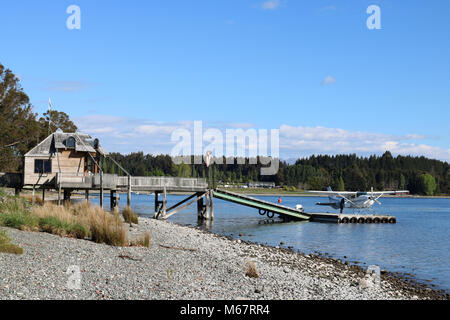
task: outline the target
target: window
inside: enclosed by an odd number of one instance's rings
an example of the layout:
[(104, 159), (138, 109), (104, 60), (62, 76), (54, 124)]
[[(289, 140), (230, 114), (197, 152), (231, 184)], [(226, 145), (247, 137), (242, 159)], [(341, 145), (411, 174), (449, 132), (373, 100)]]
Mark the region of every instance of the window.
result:
[(75, 138), (71, 137), (70, 137), (66, 140), (66, 147), (69, 148), (75, 149), (75, 143), (76, 145)]
[(35, 162), (35, 168), (34, 172), (37, 173), (51, 173), (51, 160), (40, 160), (36, 159)]

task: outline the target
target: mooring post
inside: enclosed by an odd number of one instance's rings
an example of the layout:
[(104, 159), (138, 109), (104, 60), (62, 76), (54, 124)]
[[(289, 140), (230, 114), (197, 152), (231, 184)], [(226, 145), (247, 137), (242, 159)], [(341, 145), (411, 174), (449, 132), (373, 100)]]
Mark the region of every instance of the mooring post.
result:
[(131, 177), (132, 176), (128, 175), (128, 185), (127, 202), (127, 206), (130, 207), (131, 205)]

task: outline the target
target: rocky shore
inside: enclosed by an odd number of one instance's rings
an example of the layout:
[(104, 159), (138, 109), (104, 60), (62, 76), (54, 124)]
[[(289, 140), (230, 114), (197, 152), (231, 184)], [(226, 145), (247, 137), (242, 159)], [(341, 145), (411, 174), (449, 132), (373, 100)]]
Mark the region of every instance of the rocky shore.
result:
[[(227, 238), (197, 229), (140, 217), (139, 225), (128, 226), (130, 237), (136, 236), (147, 230), (151, 232), (150, 248), (138, 247), (116, 247), (96, 244), (90, 241), (71, 239), (43, 233), (33, 233), (3, 228), (12, 241), (24, 249), (24, 255), (0, 254), (0, 299), (37, 299), (54, 300), (89, 299), (212, 300), (232, 300), (247, 299), (251, 300), (358, 299), (449, 299), (446, 295), (420, 285), (415, 286), (388, 273), (383, 273), (379, 284), (360, 267), (347, 265), (336, 260), (314, 255), (305, 255), (280, 248), (274, 248)], [(256, 276), (248, 272), (248, 267), (253, 265)]]

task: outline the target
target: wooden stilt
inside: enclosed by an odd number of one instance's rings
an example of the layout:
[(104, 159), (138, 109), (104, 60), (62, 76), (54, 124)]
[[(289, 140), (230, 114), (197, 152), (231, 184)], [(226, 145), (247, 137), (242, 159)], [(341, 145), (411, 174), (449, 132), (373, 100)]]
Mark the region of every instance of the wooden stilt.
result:
[[(167, 219), (171, 216), (175, 214), (192, 204), (196, 201), (198, 202), (201, 198), (202, 201), (203, 199), (206, 195), (207, 194), (197, 193), (180, 202), (173, 206), (169, 209), (167, 211), (167, 215), (162, 219)], [(187, 201), (191, 200), (192, 198), (193, 200), (188, 203), (186, 203)], [(197, 197), (198, 198), (194, 199), (193, 198)], [(180, 205), (185, 204), (182, 206)]]
[(71, 198), (71, 190), (64, 190), (64, 203), (66, 204), (70, 204)]
[(33, 185), (32, 194), (32, 202), (34, 205), (35, 199), (35, 188)]
[(167, 205), (167, 191), (165, 186), (163, 192), (163, 202), (162, 211), (162, 215), (163, 219), (165, 217), (167, 212), (166, 213)]
[(154, 218), (156, 219), (158, 218), (159, 208), (159, 193), (155, 191), (155, 204), (154, 202), (155, 207), (155, 211)]
[(210, 206), (211, 216), (210, 218), (212, 222), (214, 219), (214, 204), (213, 200), (214, 196), (214, 191), (212, 190), (210, 190)]
[(130, 207), (131, 205), (131, 177), (129, 174), (128, 179), (127, 201), (127, 206)]
[(42, 191), (42, 200), (44, 204), (45, 202), (45, 188), (43, 188)]
[(210, 218), (210, 199), (209, 201), (210, 195), (209, 191), (207, 191), (206, 194), (206, 209), (205, 216), (206, 220), (209, 220)]
[[(199, 220), (203, 220), (204, 203), (203, 197), (201, 198), (199, 198), (197, 202), (197, 206), (198, 218)], [(198, 196), (202, 195), (200, 194), (202, 193), (197, 193)]]
[(88, 202), (89, 202), (89, 190), (85, 190), (85, 201)]
[(103, 171), (101, 171), (100, 174), (100, 207), (103, 208), (103, 199), (104, 201), (103, 196), (104, 198), (103, 190), (104, 192), (103, 187)]
[(62, 205), (61, 204), (61, 190), (62, 192), (61, 188), (61, 184), (59, 184), (58, 191), (58, 206)]
[(115, 208), (115, 192), (112, 190), (110, 190), (110, 209), (112, 212)]

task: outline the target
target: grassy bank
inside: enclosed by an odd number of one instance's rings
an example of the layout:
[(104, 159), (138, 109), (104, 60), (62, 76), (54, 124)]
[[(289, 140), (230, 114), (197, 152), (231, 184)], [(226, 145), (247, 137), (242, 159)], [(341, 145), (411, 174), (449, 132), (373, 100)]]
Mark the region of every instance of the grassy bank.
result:
[[(0, 226), (18, 229), (25, 231), (45, 232), (58, 235), (65, 237), (71, 237), (79, 239), (88, 239), (98, 243), (103, 243), (115, 246), (126, 246), (135, 244), (136, 242), (129, 242), (127, 230), (124, 226), (124, 222), (118, 212), (110, 213), (98, 207), (85, 202), (74, 205), (59, 206), (48, 203), (32, 203), (31, 199), (8, 195), (0, 188)], [(126, 210), (125, 216), (127, 221), (137, 223), (137, 219), (131, 210)], [(149, 241), (149, 235), (144, 235), (144, 240), (138, 242), (139, 245), (146, 245)]]

